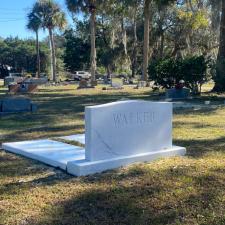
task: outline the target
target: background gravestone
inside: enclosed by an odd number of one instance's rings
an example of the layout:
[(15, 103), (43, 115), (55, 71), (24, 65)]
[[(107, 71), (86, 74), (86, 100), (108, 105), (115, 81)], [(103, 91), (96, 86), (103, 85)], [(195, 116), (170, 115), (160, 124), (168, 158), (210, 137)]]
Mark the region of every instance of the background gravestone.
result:
[(27, 98), (19, 97), (7, 97), (9, 98), (2, 99), (0, 102), (1, 106), (0, 108), (2, 113), (8, 113), (25, 112), (32, 112), (37, 110), (37, 106), (31, 102), (31, 100)]
[(179, 89), (175, 88), (171, 89), (166, 90), (166, 98), (169, 99), (175, 100), (188, 99), (186, 98), (190, 97), (190, 89), (186, 88)]

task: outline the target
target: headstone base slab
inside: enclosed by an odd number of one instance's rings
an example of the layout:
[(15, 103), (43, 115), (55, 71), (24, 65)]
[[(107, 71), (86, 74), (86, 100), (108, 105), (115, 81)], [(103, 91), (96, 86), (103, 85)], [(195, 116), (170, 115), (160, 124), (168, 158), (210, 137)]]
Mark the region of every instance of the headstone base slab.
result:
[(71, 161), (67, 163), (67, 172), (72, 175), (79, 176), (84, 176), (88, 175), (102, 172), (107, 170), (114, 169), (131, 164), (136, 163), (144, 162), (148, 162), (165, 157), (182, 156), (186, 155), (186, 148), (182, 147), (174, 146), (170, 149), (169, 149), (157, 151), (146, 153), (134, 155), (115, 158), (108, 160), (93, 161), (81, 160), (75, 161)]
[(82, 148), (64, 143), (47, 139), (42, 139), (44, 140), (38, 140), (18, 142), (8, 143), (3, 143), (2, 145), (2, 149), (6, 150), (6, 151), (20, 155), (31, 159), (39, 161), (51, 166), (62, 169), (63, 170), (67, 170), (67, 165), (68, 161), (81, 160), (85, 159), (85, 150)]
[(85, 134), (75, 134), (77, 135), (73, 135), (58, 137), (61, 139), (67, 141), (75, 141), (80, 143), (84, 145), (85, 145)]

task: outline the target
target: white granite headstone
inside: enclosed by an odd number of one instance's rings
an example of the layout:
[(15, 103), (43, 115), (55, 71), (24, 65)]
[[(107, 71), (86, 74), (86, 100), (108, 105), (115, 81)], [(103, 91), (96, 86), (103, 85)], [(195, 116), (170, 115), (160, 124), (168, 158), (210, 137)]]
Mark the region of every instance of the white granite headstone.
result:
[(96, 106), (86, 107), (85, 112), (85, 160), (70, 162), (68, 162), (67, 167), (68, 172), (74, 175), (86, 175), (126, 165), (137, 162), (141, 162), (150, 161), (162, 157), (166, 157), (179, 155), (183, 155), (187, 152), (185, 148), (172, 145), (172, 103), (162, 102), (134, 101), (122, 101)]
[(170, 149), (172, 146), (172, 103), (162, 103), (142, 101), (122, 101), (98, 106), (86, 107), (85, 114), (85, 120), (86, 128), (85, 126), (86, 159), (90, 161), (95, 161), (144, 153), (165, 149)]

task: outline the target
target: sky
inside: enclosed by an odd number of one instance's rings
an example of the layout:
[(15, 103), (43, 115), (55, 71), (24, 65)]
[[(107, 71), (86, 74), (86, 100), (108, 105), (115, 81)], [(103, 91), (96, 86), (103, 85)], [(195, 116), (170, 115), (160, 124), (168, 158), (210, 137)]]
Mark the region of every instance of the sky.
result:
[[(0, 0), (1, 4), (0, 5), (0, 37), (7, 38), (5, 37), (13, 36), (13, 37), (17, 36), (20, 38), (25, 38), (35, 37), (34, 33), (30, 32), (26, 27), (27, 20), (26, 17), (35, 0)], [(62, 7), (62, 9), (67, 13), (67, 17), (70, 24), (71, 23), (71, 19), (65, 5), (65, 0), (56, 0)], [(47, 32), (40, 32), (40, 38), (42, 39), (47, 36)]]

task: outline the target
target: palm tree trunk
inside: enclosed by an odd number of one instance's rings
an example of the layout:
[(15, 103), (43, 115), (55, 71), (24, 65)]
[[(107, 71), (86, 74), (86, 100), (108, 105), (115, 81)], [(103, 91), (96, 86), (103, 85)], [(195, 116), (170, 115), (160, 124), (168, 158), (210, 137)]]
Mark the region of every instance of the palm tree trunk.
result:
[(165, 16), (165, 8), (162, 4), (159, 8), (159, 23), (158, 27), (160, 36), (158, 37), (160, 37), (159, 40), (159, 58), (161, 59), (163, 58), (164, 48), (164, 43), (165, 39), (163, 25), (164, 20)]
[(162, 30), (160, 41), (160, 59), (162, 59), (164, 54), (164, 44), (165, 36), (164, 38), (164, 33)]
[(36, 31), (36, 47), (37, 61), (37, 77), (40, 78), (41, 69), (40, 62), (40, 51), (39, 38), (38, 31)]
[(54, 38), (52, 29), (49, 29), (49, 34), (51, 49), (51, 55), (52, 71), (52, 79), (55, 83), (57, 81), (56, 72), (56, 60), (55, 47)]
[(218, 92), (225, 91), (225, 0), (222, 0), (222, 10), (220, 26), (220, 42), (218, 54), (217, 61), (216, 76), (215, 81), (215, 85), (213, 89), (215, 91), (220, 91)]
[(124, 49), (124, 54), (127, 55), (127, 34), (124, 24), (124, 18), (121, 19), (121, 23), (122, 37), (122, 42)]
[(148, 70), (149, 52), (149, 40), (150, 24), (150, 20), (151, 14), (150, 16), (151, 11), (150, 8), (151, 4), (151, 0), (145, 0), (144, 11), (144, 37), (143, 54), (143, 66), (142, 79), (143, 81), (147, 81), (148, 79)]
[(95, 80), (96, 63), (96, 49), (95, 42), (96, 36), (95, 38), (96, 33), (96, 29), (95, 25), (96, 26), (95, 22), (96, 16), (95, 10), (92, 10), (91, 13), (90, 22), (91, 38), (91, 81), (94, 82)]
[(135, 77), (136, 73), (137, 61), (137, 40), (138, 42), (137, 35), (137, 25), (136, 16), (136, 12), (135, 15), (133, 23), (134, 40), (133, 47), (132, 62), (132, 77)]

